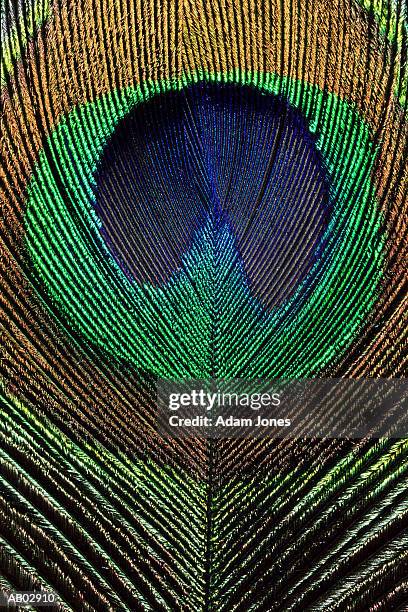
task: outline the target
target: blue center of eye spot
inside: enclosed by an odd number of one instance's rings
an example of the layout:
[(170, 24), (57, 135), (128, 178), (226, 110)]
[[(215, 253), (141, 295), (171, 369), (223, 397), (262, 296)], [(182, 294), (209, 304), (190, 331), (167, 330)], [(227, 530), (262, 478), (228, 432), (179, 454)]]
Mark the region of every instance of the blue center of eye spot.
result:
[(266, 306), (273, 307), (290, 297), (313, 265), (323, 246), (323, 237), (331, 212), (330, 188), (321, 154), (301, 112), (276, 96), (245, 86), (204, 84), (194, 84), (181, 91), (172, 91), (159, 95), (139, 105), (119, 123), (105, 147), (97, 168), (95, 211), (101, 222), (100, 232), (113, 257), (130, 280), (140, 284), (147, 282), (157, 286), (167, 283), (182, 264), (183, 258), (196, 241), (209, 220), (216, 226), (225, 226), (231, 234), (251, 293)]

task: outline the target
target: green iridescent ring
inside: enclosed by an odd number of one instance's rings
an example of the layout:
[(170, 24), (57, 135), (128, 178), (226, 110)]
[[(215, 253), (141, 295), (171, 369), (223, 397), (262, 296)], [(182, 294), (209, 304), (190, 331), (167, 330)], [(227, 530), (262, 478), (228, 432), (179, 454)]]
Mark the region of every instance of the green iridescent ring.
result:
[(207, 251), (206, 232), (215, 232), (210, 226), (203, 227), (201, 239), (185, 256), (182, 267), (166, 286), (138, 285), (130, 280), (117, 265), (100, 233), (101, 223), (94, 210), (95, 172), (102, 152), (118, 123), (137, 105), (160, 93), (179, 89), (201, 81), (254, 86), (267, 93), (283, 96), (306, 117), (310, 132), (314, 134), (330, 180), (333, 212), (325, 232), (324, 247), (318, 259), (290, 299), (262, 315), (241, 279), (239, 268), (228, 280), (242, 305), (233, 350), (229, 348), (228, 339), (230, 315), (226, 301), (219, 327), (217, 377), (305, 377), (320, 371), (350, 345), (373, 307), (382, 273), (385, 241), (371, 177), (375, 154), (368, 127), (355, 110), (345, 101), (316, 87), (274, 75), (252, 74), (189, 75), (180, 82), (146, 83), (142, 86), (111, 92), (94, 101), (75, 108), (62, 119), (49, 137), (45, 148), (41, 151), (29, 186), (26, 219), (26, 240), (37, 287), (43, 287), (68, 324), (88, 340), (117, 358), (166, 378), (177, 377), (206, 378), (213, 374), (211, 310), (205, 304), (206, 278), (215, 278)]

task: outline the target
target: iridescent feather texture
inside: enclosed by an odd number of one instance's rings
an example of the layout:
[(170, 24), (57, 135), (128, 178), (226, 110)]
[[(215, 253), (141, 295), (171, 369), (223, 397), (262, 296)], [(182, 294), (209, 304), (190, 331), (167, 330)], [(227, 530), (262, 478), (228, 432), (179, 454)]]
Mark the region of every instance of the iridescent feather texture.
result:
[(407, 139), (407, 7), (401, 0), (367, 1), (187, 0), (64, 0), (4, 0), (1, 10), (2, 54), (2, 201), (1, 248), (0, 589), (56, 591), (59, 610), (181, 610), (202, 611), (404, 610), (408, 604), (407, 467), (407, 440), (162, 439), (156, 431), (156, 383), (159, 378), (400, 377), (406, 373)]

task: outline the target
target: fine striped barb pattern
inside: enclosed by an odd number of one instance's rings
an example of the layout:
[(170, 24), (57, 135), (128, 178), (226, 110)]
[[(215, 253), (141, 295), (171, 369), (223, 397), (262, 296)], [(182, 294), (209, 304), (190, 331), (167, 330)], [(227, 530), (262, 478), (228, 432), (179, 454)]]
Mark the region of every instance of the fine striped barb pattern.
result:
[[(55, 610), (243, 611), (393, 611), (408, 609), (408, 441), (404, 439), (251, 439), (161, 438), (156, 423), (157, 382), (162, 379), (399, 378), (406, 375), (407, 151), (407, 5), (401, 0), (1, 0), (1, 178), (0, 275), (1, 291), (0, 388), (0, 591), (55, 591)], [(341, 412), (341, 401), (334, 398), (327, 414)]]

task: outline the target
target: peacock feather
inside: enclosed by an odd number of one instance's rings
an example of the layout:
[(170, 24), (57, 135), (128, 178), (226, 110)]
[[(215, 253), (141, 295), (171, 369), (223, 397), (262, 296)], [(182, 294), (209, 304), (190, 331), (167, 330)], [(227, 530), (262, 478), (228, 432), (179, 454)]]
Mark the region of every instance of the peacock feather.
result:
[(158, 380), (353, 378), (400, 378), (406, 373), (407, 139), (407, 7), (402, 0), (106, 0), (3, 0), (1, 11), (2, 162), (0, 424), (0, 591), (55, 591), (59, 610), (353, 611), (404, 610), (408, 604), (408, 464), (407, 439), (250, 439), (162, 438), (157, 431), (156, 394)]

